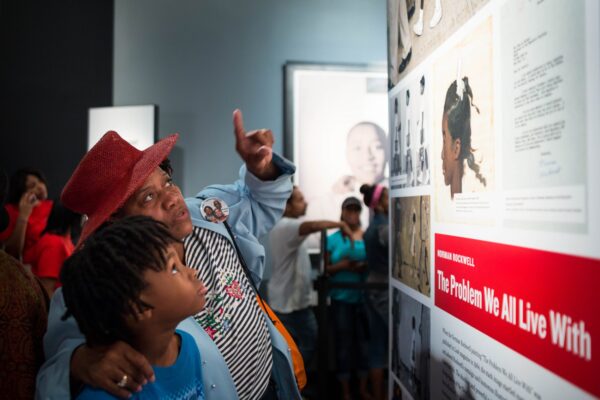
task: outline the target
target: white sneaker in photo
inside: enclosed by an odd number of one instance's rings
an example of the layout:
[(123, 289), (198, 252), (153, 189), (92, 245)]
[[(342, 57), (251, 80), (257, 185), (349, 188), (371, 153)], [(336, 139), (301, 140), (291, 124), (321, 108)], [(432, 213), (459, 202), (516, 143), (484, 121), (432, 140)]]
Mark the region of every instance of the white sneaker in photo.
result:
[(423, 32), (423, 10), (420, 10), (419, 13), (419, 18), (417, 22), (413, 25), (413, 29), (414, 33), (418, 36), (421, 36)]
[(435, 5), (434, 12), (429, 24), (430, 28), (434, 28), (440, 21), (442, 17), (442, 12), (441, 1), (437, 0)]

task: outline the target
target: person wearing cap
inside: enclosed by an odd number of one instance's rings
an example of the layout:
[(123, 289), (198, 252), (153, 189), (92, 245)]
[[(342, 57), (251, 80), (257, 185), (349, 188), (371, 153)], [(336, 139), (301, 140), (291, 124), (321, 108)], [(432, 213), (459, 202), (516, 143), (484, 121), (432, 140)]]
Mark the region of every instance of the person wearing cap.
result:
[[(260, 282), (264, 267), (264, 249), (256, 238), (268, 232), (281, 216), (292, 189), (290, 178), (296, 167), (272, 151), (273, 139), (271, 130), (244, 131), (241, 111), (235, 110), (233, 116), (237, 152), (245, 162), (240, 171), (240, 179), (231, 185), (211, 185), (192, 198), (184, 199), (180, 190), (172, 183), (170, 163), (164, 162), (179, 136), (171, 135), (143, 151), (137, 150), (114, 132), (108, 132), (82, 159), (62, 192), (62, 201), (68, 207), (87, 216), (78, 246), (85, 245), (85, 239), (106, 221), (132, 215), (146, 215), (163, 222), (180, 242), (177, 246), (178, 255), (186, 264), (198, 271), (198, 276), (206, 285), (209, 291), (205, 309), (193, 318), (184, 321), (177, 327), (193, 336), (203, 358), (202, 371), (206, 399), (300, 399), (288, 343), (260, 309), (254, 291)], [(40, 398), (66, 398), (71, 395), (70, 384), (82, 383), (103, 389), (114, 395), (125, 398), (153, 379), (154, 374), (147, 360), (134, 349), (122, 342), (103, 348), (91, 348), (86, 346), (73, 318), (61, 320), (66, 309), (60, 288), (52, 298), (48, 332), (44, 340), (45, 351), (48, 359), (38, 374), (36, 395)], [(228, 211), (227, 222), (210, 222), (203, 215), (203, 206), (217, 198)]]
[(307, 367), (310, 367), (316, 346), (317, 330), (317, 321), (311, 308), (314, 304), (311, 273), (311, 264), (306, 245), (306, 239), (308, 235), (326, 229), (339, 228), (349, 237), (352, 233), (349, 226), (343, 221), (318, 220), (308, 221), (299, 218), (306, 214), (307, 204), (301, 191), (298, 187), (294, 186), (291, 196), (287, 200), (283, 217), (273, 228), (269, 235), (270, 254), (272, 262), (272, 273), (267, 287), (270, 305), (290, 333), (297, 344)]
[[(0, 397), (8, 399), (31, 399), (34, 395), (36, 374), (44, 359), (42, 340), (46, 329), (48, 306), (48, 298), (39, 280), (35, 277), (15, 258), (0, 247), (0, 353), (2, 357), (0, 364)], [(8, 185), (8, 178), (4, 171), (0, 169), (0, 231), (4, 230), (9, 224), (10, 217), (4, 206)]]
[[(350, 382), (350, 374), (353, 368), (357, 371), (361, 398), (370, 398), (367, 388), (367, 354), (366, 319), (362, 289), (348, 288), (335, 288), (330, 290), (331, 310), (335, 341), (335, 351), (337, 371), (336, 375), (341, 385), (343, 399), (351, 399)], [(327, 237), (325, 264), (326, 272), (331, 275), (330, 283), (361, 283), (365, 281), (366, 257), (363, 233), (360, 222), (362, 207), (360, 200), (355, 197), (348, 197), (343, 202), (341, 208), (341, 219), (350, 227), (352, 242), (339, 231), (335, 232)]]
[[(363, 184), (360, 189), (365, 204), (372, 211), (373, 217), (364, 235), (365, 246), (368, 268), (367, 283), (389, 283), (389, 227), (388, 214), (389, 210), (388, 189), (379, 184), (371, 185)], [(366, 300), (369, 322), (369, 375), (375, 400), (386, 399), (385, 391), (384, 372), (387, 364), (389, 297), (388, 290), (370, 290)]]

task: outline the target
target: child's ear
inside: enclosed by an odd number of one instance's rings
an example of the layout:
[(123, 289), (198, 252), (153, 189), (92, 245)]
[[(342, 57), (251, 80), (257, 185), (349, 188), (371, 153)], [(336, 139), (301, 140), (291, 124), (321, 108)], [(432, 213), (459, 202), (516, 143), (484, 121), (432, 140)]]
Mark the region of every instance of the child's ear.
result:
[(138, 321), (148, 320), (148, 319), (152, 318), (153, 313), (153, 309), (151, 308), (147, 308), (143, 311), (139, 312), (136, 313), (136, 317)]
[(141, 308), (136, 304), (130, 302), (130, 306), (135, 310), (135, 315), (133, 316), (128, 316), (132, 321), (132, 322), (148, 320), (148, 319), (152, 318), (153, 313), (153, 309), (151, 307)]
[(452, 151), (453, 158), (454, 160), (458, 160), (459, 157), (461, 152), (461, 139), (459, 138), (457, 138), (453, 140), (452, 147), (451, 151)]

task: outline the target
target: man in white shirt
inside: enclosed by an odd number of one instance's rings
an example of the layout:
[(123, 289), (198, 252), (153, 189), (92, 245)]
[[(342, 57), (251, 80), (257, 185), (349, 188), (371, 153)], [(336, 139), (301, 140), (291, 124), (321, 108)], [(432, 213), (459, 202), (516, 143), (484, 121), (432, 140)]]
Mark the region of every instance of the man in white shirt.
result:
[(286, 207), (282, 219), (274, 226), (269, 235), (270, 248), (272, 261), (272, 275), (268, 285), (269, 304), (276, 313), (298, 346), (307, 368), (310, 368), (316, 345), (317, 329), (316, 317), (311, 309), (311, 295), (312, 287), (310, 258), (305, 243), (307, 235), (326, 229), (338, 228), (351, 238), (351, 231), (345, 222), (339, 221), (318, 220), (314, 221), (303, 221), (298, 218), (306, 213), (307, 204), (301, 191), (295, 186), (291, 196), (287, 201)]

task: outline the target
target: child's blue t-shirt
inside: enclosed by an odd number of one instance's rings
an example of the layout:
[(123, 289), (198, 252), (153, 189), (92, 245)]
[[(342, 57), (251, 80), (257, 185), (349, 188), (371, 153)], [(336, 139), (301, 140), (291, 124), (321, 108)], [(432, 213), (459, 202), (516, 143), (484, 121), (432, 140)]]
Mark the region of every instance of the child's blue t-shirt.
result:
[[(330, 255), (330, 260), (331, 264), (335, 264), (345, 258), (355, 261), (361, 262), (366, 261), (366, 254), (364, 240), (355, 240), (353, 246), (349, 239), (343, 236), (341, 231), (337, 231), (327, 237), (327, 251)], [(331, 299), (348, 303), (360, 303), (363, 299), (362, 290), (352, 289), (331, 289), (329, 294)], [(362, 282), (365, 280), (366, 274), (344, 270), (332, 275), (330, 281), (343, 283)]]
[[(171, 366), (165, 367), (153, 366), (156, 378), (154, 382), (144, 385), (141, 392), (132, 394), (131, 399), (155, 399), (176, 400), (180, 399), (184, 400), (193, 399), (203, 400), (205, 398), (202, 378), (201, 361), (199, 351), (193, 337), (187, 333), (176, 329), (177, 334), (181, 337), (181, 344), (180, 351), (175, 363)], [(82, 392), (76, 398), (80, 400), (91, 400), (118, 399), (103, 390), (93, 388), (86, 386)]]

